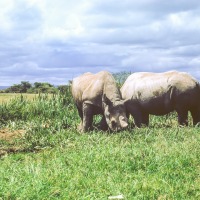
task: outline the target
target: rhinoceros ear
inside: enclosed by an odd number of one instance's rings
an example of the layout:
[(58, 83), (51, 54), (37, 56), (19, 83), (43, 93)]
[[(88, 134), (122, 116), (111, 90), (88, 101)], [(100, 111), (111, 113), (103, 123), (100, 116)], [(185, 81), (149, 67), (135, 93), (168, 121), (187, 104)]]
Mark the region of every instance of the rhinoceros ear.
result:
[(103, 103), (109, 106), (112, 106), (113, 104), (110, 100), (110, 98), (109, 100), (105, 94), (103, 94), (103, 98), (102, 99)]

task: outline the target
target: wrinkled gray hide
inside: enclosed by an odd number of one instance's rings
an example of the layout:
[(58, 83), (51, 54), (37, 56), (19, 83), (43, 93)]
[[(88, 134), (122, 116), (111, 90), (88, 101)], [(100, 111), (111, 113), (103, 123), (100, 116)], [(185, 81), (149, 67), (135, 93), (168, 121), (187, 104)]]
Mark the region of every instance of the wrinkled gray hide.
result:
[(127, 121), (124, 103), (121, 98), (120, 92), (112, 75), (105, 71), (103, 71), (96, 74), (86, 73), (74, 79), (72, 83), (72, 95), (78, 110), (79, 115), (81, 119), (80, 129), (84, 132), (92, 129), (93, 116), (97, 114), (103, 115), (101, 123), (101, 128), (105, 130), (109, 127), (111, 130), (116, 131), (126, 128), (128, 126)]
[(196, 125), (200, 120), (200, 87), (198, 81), (188, 74), (183, 72), (170, 71), (163, 73), (149, 73), (147, 72), (135, 73), (129, 76), (121, 88), (122, 98), (126, 101), (125, 106), (126, 104), (127, 116), (131, 114), (135, 121), (136, 126), (140, 127), (142, 124), (147, 125), (149, 124), (149, 114), (156, 115), (164, 115), (172, 111), (176, 111), (178, 114), (178, 121), (180, 125), (188, 125), (188, 111), (190, 111), (193, 119), (193, 124)]

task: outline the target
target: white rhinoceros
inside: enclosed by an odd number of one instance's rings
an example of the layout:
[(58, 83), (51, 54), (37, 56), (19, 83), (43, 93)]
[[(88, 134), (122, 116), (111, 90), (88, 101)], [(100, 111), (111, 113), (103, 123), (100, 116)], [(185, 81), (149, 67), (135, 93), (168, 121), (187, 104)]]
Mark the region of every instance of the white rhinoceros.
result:
[(125, 105), (126, 105), (127, 115), (128, 117), (130, 113), (133, 116), (136, 126), (140, 127), (142, 124), (147, 125), (149, 124), (149, 114), (156, 115), (164, 115), (172, 111), (176, 111), (178, 114), (178, 121), (180, 125), (188, 125), (188, 111), (190, 111), (193, 119), (193, 124), (196, 125), (200, 120), (200, 87), (199, 82), (190, 75), (186, 73), (182, 72), (172, 71), (162, 73), (152, 73), (144, 72), (134, 73), (129, 76), (121, 88), (122, 98), (126, 101)]
[(91, 130), (92, 126), (93, 119), (93, 115), (102, 114), (103, 116), (101, 124), (103, 129), (109, 128), (114, 131), (118, 131), (127, 127), (128, 126), (125, 108), (124, 103), (122, 100), (120, 91), (118, 88), (113, 76), (109, 73), (105, 71), (102, 71), (96, 74), (86, 73), (78, 77), (73, 79), (72, 86), (72, 95), (78, 110), (79, 115), (82, 121), (81, 122), (80, 127), (83, 132)]

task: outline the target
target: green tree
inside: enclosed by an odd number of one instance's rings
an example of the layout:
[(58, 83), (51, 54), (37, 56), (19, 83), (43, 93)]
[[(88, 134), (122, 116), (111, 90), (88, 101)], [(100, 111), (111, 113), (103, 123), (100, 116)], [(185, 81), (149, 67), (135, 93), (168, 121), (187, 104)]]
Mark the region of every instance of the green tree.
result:
[(28, 89), (29, 90), (32, 86), (29, 82), (25, 81), (21, 81), (21, 84), (15, 84), (12, 86), (6, 89), (5, 90), (6, 93), (26, 93)]
[(60, 92), (61, 93), (63, 94), (68, 92), (70, 90), (70, 86), (68, 85), (59, 85), (57, 88)]
[(43, 83), (39, 82), (35, 82), (34, 85), (34, 87), (31, 91), (34, 93), (56, 93), (57, 91), (57, 90), (52, 84), (45, 82)]
[(6, 93), (20, 93), (21, 89), (21, 85), (19, 84), (14, 84), (14, 85), (10, 87), (5, 90)]
[(25, 81), (21, 81), (21, 85), (20, 83), (21, 87), (21, 93), (26, 93), (28, 89), (29, 90), (32, 86), (29, 82)]
[(113, 75), (119, 87), (121, 87), (125, 81), (128, 77), (130, 74), (131, 76), (131, 72), (124, 72), (126, 71), (122, 72), (115, 73), (111, 74)]

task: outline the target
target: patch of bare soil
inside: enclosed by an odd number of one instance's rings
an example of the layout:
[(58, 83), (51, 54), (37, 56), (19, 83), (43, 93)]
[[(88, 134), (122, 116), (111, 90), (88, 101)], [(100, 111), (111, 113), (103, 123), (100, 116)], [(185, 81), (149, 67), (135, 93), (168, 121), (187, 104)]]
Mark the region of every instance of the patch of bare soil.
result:
[(4, 129), (0, 129), (0, 140), (6, 140), (8, 141), (13, 139), (17, 137), (21, 137), (25, 134), (25, 130), (15, 130), (13, 131), (9, 129), (5, 128)]
[[(25, 130), (14, 130), (14, 131), (7, 128), (3, 128), (5, 129), (0, 129), (0, 140), (12, 141), (14, 138), (21, 137), (25, 134)], [(5, 147), (0, 147), (0, 158), (5, 155), (9, 154), (10, 153), (15, 153), (21, 151), (22, 151), (20, 147), (16, 147), (12, 146), (14, 147), (10, 147), (4, 148)]]
[(0, 148), (0, 158), (3, 156), (7, 155), (7, 154), (20, 152), (23, 151), (19, 148), (21, 147), (11, 147), (7, 148)]

